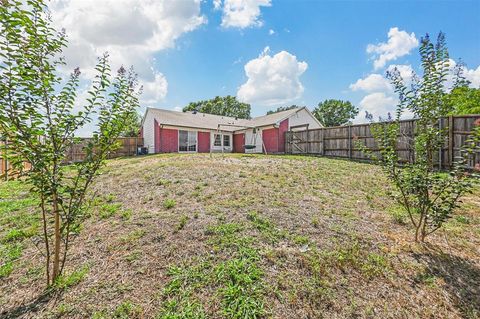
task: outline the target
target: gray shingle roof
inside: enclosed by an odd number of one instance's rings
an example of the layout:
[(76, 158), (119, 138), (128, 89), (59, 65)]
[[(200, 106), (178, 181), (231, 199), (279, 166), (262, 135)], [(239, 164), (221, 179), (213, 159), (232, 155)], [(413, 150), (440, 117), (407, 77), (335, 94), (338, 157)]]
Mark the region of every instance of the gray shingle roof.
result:
[(300, 110), (302, 108), (297, 108), (276, 113), (257, 117), (249, 120), (243, 119), (236, 119), (232, 117), (222, 116), (197, 112), (195, 115), (193, 112), (181, 112), (169, 110), (153, 108), (148, 108), (146, 112), (153, 112), (154, 116), (160, 124), (174, 126), (209, 129), (217, 129), (219, 124), (224, 124), (235, 125), (237, 126), (221, 126), (221, 130), (228, 131), (235, 131), (244, 129), (246, 127), (258, 127), (274, 125), (289, 117)]

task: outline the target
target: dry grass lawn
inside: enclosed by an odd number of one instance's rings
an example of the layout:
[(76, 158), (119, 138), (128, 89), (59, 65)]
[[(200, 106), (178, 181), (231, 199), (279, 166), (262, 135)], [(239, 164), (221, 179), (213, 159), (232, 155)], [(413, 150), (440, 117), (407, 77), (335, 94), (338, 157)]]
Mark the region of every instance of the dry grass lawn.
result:
[(177, 155), (151, 156), (110, 161), (95, 183), (86, 221), (76, 232), (65, 275), (55, 287), (45, 293), (42, 255), (36, 247), (41, 229), (34, 200), (21, 182), (0, 182), (0, 318), (361, 318), (478, 318), (480, 314), (480, 189), (465, 199), (462, 207), (448, 224), (429, 239), (429, 244), (422, 246), (414, 243), (412, 230), (403, 211), (388, 197), (392, 189), (377, 166), (332, 159), (286, 156), (215, 155), (213, 159), (206, 155)]

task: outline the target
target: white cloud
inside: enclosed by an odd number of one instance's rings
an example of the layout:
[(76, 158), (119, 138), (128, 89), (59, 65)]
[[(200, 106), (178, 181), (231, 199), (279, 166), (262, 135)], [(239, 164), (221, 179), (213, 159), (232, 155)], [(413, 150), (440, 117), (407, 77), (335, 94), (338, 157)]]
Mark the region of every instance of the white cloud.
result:
[(221, 8), (222, 0), (213, 0), (214, 10), (220, 10)]
[(275, 34), (275, 31), (272, 29), (269, 30), (269, 35), (271, 35)]
[[(258, 26), (262, 26), (264, 22), (260, 19), (261, 13), (260, 7), (264, 6), (266, 7), (271, 6), (271, 0), (224, 0), (223, 2), (222, 27), (226, 28), (231, 27), (244, 28)], [(218, 10), (222, 7), (221, 0), (214, 0), (214, 8)]]
[(154, 104), (159, 101), (164, 99), (168, 91), (168, 83), (164, 75), (160, 73), (156, 73), (153, 81), (143, 82), (139, 83), (143, 86), (143, 93), (141, 97), (143, 102), (147, 104)]
[(414, 72), (412, 66), (410, 65), (398, 65), (392, 64), (387, 67), (387, 71), (392, 71), (396, 68), (399, 71), (400, 75), (404, 81), (407, 85), (411, 82)]
[(387, 62), (394, 60), (405, 55), (409, 54), (412, 49), (418, 46), (419, 43), (415, 35), (413, 32), (409, 34), (405, 31), (401, 31), (396, 27), (394, 27), (389, 29), (388, 36), (388, 41), (375, 44), (369, 44), (367, 47), (367, 53), (371, 54), (374, 59), (374, 69), (379, 69), (385, 66)]
[(397, 105), (397, 99), (382, 92), (375, 92), (377, 93), (372, 93), (366, 96), (360, 101), (359, 105), (363, 113), (360, 113), (359, 116), (364, 116), (364, 110), (367, 111), (377, 117), (382, 116), (380, 117), (386, 118), (389, 111), (394, 117), (394, 113)]
[[(370, 93), (361, 100), (359, 104), (361, 110), (355, 122), (365, 122), (364, 116), (366, 111), (373, 114), (375, 118), (381, 117), (385, 119), (387, 118), (389, 113), (393, 116), (395, 116), (398, 100), (393, 91), (393, 86), (387, 78), (380, 74), (371, 74), (365, 78), (357, 80), (355, 83), (350, 85), (350, 89), (354, 91), (361, 90)], [(391, 71), (396, 67), (400, 74), (407, 85), (411, 83), (413, 70), (411, 65), (389, 65), (386, 71)], [(402, 118), (408, 118), (413, 115), (409, 112), (404, 111)]]
[(471, 87), (480, 88), (480, 66), (479, 66), (475, 69), (470, 69), (466, 68), (464, 72), (465, 76), (471, 83)]
[(392, 91), (392, 86), (387, 78), (380, 74), (371, 74), (366, 77), (362, 79), (359, 79), (354, 83), (349, 86), (350, 90), (356, 91), (360, 90), (368, 92), (383, 91)]
[[(480, 66), (479, 66), (475, 69), (468, 69), (468, 67), (464, 66), (463, 69), (463, 75), (469, 82), (470, 80), (470, 87), (475, 88), (480, 88)], [(448, 92), (453, 86), (455, 77), (454, 72), (456, 65), (457, 67), (457, 63), (454, 59), (449, 59), (449, 71), (446, 77), (445, 87), (446, 87)]]
[(77, 66), (81, 69), (83, 78), (91, 79), (95, 73), (93, 69), (98, 57), (108, 50), (113, 72), (122, 65), (126, 67), (133, 65), (139, 76), (139, 80), (144, 85), (146, 100), (152, 103), (164, 98), (167, 90), (167, 82), (164, 76), (152, 68), (154, 59), (153, 54), (161, 50), (174, 47), (175, 41), (185, 33), (194, 30), (207, 21), (200, 13), (200, 0), (184, 0), (180, 1), (158, 0), (101, 0), (52, 0), (49, 6), (55, 26), (59, 28), (65, 28), (68, 36), (69, 43), (67, 48), (64, 52), (69, 70)]
[(239, 89), (237, 93), (239, 100), (249, 103), (256, 103), (268, 106), (282, 104), (296, 99), (302, 96), (304, 88), (300, 81), (300, 77), (306, 70), (309, 65), (305, 62), (299, 62), (295, 56), (286, 51), (282, 51), (272, 56), (271, 57), (269, 47), (266, 47), (258, 58), (249, 61), (244, 67), (248, 80)]

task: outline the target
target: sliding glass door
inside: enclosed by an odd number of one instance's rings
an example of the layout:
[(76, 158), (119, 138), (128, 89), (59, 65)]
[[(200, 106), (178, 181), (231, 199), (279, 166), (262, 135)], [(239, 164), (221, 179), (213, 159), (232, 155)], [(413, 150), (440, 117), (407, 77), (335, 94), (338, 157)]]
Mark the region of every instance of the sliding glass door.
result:
[(184, 131), (180, 130), (179, 133), (179, 149), (178, 147), (179, 152), (197, 152), (197, 132), (195, 131)]

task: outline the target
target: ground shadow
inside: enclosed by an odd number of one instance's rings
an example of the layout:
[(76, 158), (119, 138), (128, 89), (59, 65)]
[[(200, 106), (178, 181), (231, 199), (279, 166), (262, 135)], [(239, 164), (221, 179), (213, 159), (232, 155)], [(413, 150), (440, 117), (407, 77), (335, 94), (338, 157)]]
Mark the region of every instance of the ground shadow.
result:
[(16, 307), (11, 309), (7, 309), (6, 311), (0, 313), (0, 318), (6, 318), (4, 319), (15, 318), (19, 318), (24, 316), (27, 317), (32, 317), (34, 313), (35, 313), (42, 309), (49, 301), (55, 297), (54, 293), (45, 292), (28, 302), (22, 304)]
[(430, 274), (443, 279), (447, 286), (446, 288), (456, 306), (461, 312), (464, 317), (469, 318), (474, 318), (480, 315), (480, 268), (472, 262), (466, 259), (456, 256), (436, 251), (429, 251), (422, 254), (417, 254), (416, 258), (426, 266)]

